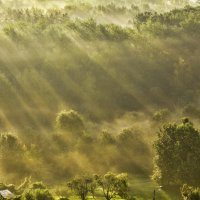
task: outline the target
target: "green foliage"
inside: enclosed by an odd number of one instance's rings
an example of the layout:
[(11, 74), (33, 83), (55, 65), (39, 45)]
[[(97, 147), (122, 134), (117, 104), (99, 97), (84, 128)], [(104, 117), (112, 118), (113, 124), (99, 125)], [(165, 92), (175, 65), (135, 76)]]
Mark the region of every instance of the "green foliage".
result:
[[(169, 111), (161, 110), (154, 114), (154, 118), (161, 123), (178, 114), (180, 109), (184, 114), (196, 119), (200, 118), (198, 112), (200, 92), (199, 94), (199, 53), (200, 49), (199, 42), (199, 7), (188, 6), (180, 9), (183, 5), (189, 3), (183, 0), (171, 1), (156, 0), (146, 1), (119, 0), (120, 1), (102, 0), (89, 2), (44, 0), (40, 1), (14, 0), (1, 2), (0, 9), (1, 16), (0, 43), (0, 127), (4, 130), (11, 130), (15, 129), (20, 138), (15, 139), (9, 136), (3, 136), (1, 150), (1, 172), (8, 179), (19, 178), (31, 175), (42, 180), (61, 181), (65, 180), (65, 175), (70, 176), (88, 169), (92, 171), (106, 171), (111, 168), (120, 171), (126, 171), (133, 174), (149, 175), (152, 169), (152, 153), (146, 140), (153, 140), (151, 122), (154, 108), (165, 108)], [(82, 114), (88, 121), (84, 121), (76, 111), (63, 111), (57, 114), (55, 131), (54, 126), (55, 114), (63, 107), (72, 108)], [(139, 133), (133, 129), (123, 129), (137, 123), (141, 125)], [(124, 118), (127, 113), (141, 113), (134, 120), (130, 117)], [(177, 174), (175, 169), (170, 172), (165, 173), (181, 177), (181, 168)], [(104, 133), (99, 137), (101, 130), (108, 127), (109, 132)], [(192, 104), (193, 108), (184, 108), (188, 103)], [(186, 172), (187, 180), (191, 179)], [(177, 9), (171, 10), (176, 5)], [(177, 182), (182, 182), (177, 178)], [(171, 111), (170, 115), (166, 112)]]
[(134, 151), (131, 153), (135, 152), (136, 149), (138, 153), (141, 152), (148, 152), (148, 149), (146, 145), (145, 144), (143, 137), (142, 132), (138, 132), (138, 130), (134, 130), (133, 128), (124, 128), (120, 133), (117, 138), (118, 146), (122, 151), (126, 149), (131, 152), (132, 149)]
[(136, 20), (135, 22), (139, 30), (141, 31), (141, 29), (145, 31), (145, 30), (149, 31), (154, 34), (161, 36), (168, 36), (166, 37), (173, 36), (178, 36), (181, 32), (190, 33), (194, 35), (198, 35), (199, 33), (199, 16), (200, 18), (199, 11), (199, 7), (194, 8), (194, 7), (187, 6), (183, 9), (175, 9), (169, 12), (164, 14), (148, 12), (140, 13), (136, 16)]
[(0, 133), (0, 152), (3, 154), (10, 152), (12, 153), (21, 152), (22, 150), (22, 146), (19, 140), (16, 136), (11, 133)]
[(69, 199), (69, 191), (67, 186), (65, 185), (63, 186), (59, 185), (56, 187), (54, 187), (54, 191), (55, 195), (61, 197), (58, 199), (63, 200), (61, 199), (65, 200)]
[(102, 144), (115, 144), (115, 138), (111, 135), (113, 134), (110, 134), (107, 130), (103, 130), (100, 137), (100, 140)]
[[(51, 123), (56, 112), (60, 109), (60, 105), (73, 108), (95, 121), (111, 120), (128, 111), (144, 111), (145, 107), (157, 106), (169, 109), (172, 105), (177, 106), (187, 105), (191, 101), (196, 107), (198, 96), (198, 79), (195, 75), (199, 73), (197, 53), (200, 47), (195, 42), (198, 38), (199, 7), (188, 7), (164, 13), (145, 12), (138, 14), (134, 21), (140, 31), (139, 33), (134, 26), (119, 25), (113, 22), (109, 23), (99, 23), (95, 15), (87, 18), (71, 19), (68, 15), (69, 8), (44, 10), (36, 8), (28, 9), (3, 9), (1, 36), (1, 51), (5, 53), (0, 56), (1, 67), (0, 72), (0, 89), (2, 112), (6, 114), (7, 120), (15, 127), (32, 127), (36, 129), (40, 127), (52, 127)], [(193, 57), (183, 49), (183, 45), (194, 51)], [(13, 73), (9, 71), (12, 67)]]
[(87, 175), (78, 176), (72, 179), (72, 180), (68, 182), (68, 186), (71, 190), (75, 192), (75, 194), (79, 196), (82, 200), (86, 199), (89, 193), (93, 195), (94, 199), (96, 195), (96, 190), (97, 190), (99, 186), (103, 192), (103, 196), (108, 200), (112, 199), (118, 196), (125, 199), (128, 198), (128, 183), (127, 174), (124, 173), (120, 174), (114, 174), (110, 172), (109, 172), (104, 175), (105, 176), (95, 175), (91, 176)]
[[(5, 173), (8, 179), (12, 173), (16, 174), (16, 178), (17, 176), (19, 178), (25, 174), (29, 173), (29, 169), (27, 166), (27, 162), (28, 160), (26, 156), (26, 147), (22, 142), (16, 135), (12, 133), (4, 132), (5, 133), (0, 133), (0, 152), (1, 172)], [(14, 189), (12, 185), (11, 188), (12, 192), (14, 190), (15, 192), (15, 187)]]
[(56, 127), (62, 130), (68, 131), (71, 132), (82, 132), (84, 129), (84, 124), (82, 119), (78, 113), (72, 110), (68, 111), (64, 111), (66, 110), (59, 112), (56, 118)]
[(199, 188), (195, 188), (187, 185), (185, 184), (184, 184), (181, 189), (181, 193), (183, 198), (183, 200), (200, 200), (200, 190)]
[(35, 182), (30, 185), (30, 189), (34, 190), (37, 189), (47, 189), (47, 187), (43, 184), (45, 183), (39, 182)]
[(87, 175), (81, 175), (83, 176), (78, 176), (73, 179), (67, 183), (68, 187), (75, 192), (75, 194), (79, 196), (81, 199), (82, 200), (86, 200), (87, 196), (88, 196), (89, 192), (94, 192), (95, 188), (95, 184), (93, 178)]
[(23, 193), (21, 199), (24, 200), (54, 200), (54, 199), (51, 193), (46, 189), (33, 189), (35, 190), (31, 189), (33, 190), (28, 190)]
[(68, 198), (66, 197), (60, 197), (59, 200), (68, 200)]
[(180, 185), (184, 183), (195, 185), (199, 185), (199, 179), (197, 178), (200, 174), (199, 163), (200, 165), (200, 135), (199, 130), (195, 129), (192, 123), (186, 118), (185, 118), (181, 124), (171, 124), (165, 125), (158, 135), (158, 139), (155, 143), (154, 147), (156, 152), (155, 163), (155, 169), (154, 178), (159, 182), (164, 185)]
[(170, 113), (168, 109), (162, 109), (154, 113), (153, 117), (153, 121), (154, 120), (158, 122), (165, 122), (168, 117), (169, 117), (169, 113)]
[(17, 189), (16, 193), (17, 191), (17, 194), (22, 194), (25, 190), (29, 188), (31, 183), (31, 177), (25, 177), (24, 181), (17, 187), (16, 191)]
[(110, 172), (107, 172), (103, 177), (99, 176), (96, 177), (97, 181), (103, 192), (103, 194), (106, 200), (110, 200), (117, 197), (117, 195), (121, 197), (122, 198), (127, 198), (128, 192), (128, 183), (127, 174), (122, 173), (117, 175)]

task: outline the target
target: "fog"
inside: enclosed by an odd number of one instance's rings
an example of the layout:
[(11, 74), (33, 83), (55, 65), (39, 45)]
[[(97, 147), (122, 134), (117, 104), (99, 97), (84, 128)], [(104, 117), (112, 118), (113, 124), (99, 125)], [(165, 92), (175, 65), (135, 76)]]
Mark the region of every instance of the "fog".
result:
[[(30, 176), (35, 180), (39, 179), (53, 185), (65, 182), (67, 178), (83, 172), (98, 173), (104, 173), (108, 171), (123, 172), (149, 177), (152, 173), (154, 152), (152, 146), (159, 130), (163, 124), (173, 121), (177, 121), (186, 116), (190, 117), (194, 122), (199, 123), (200, 110), (199, 81), (199, 39), (199, 7), (194, 2), (180, 1), (169, 1), (165, 3), (161, 1), (117, 1), (80, 1), (42, 1), (2, 0), (0, 7), (1, 16), (0, 41), (0, 149), (1, 157), (0, 176), (2, 181), (18, 183), (23, 179)], [(60, 122), (58, 118), (63, 111), (70, 119), (71, 113), (75, 112), (75, 121)], [(57, 126), (62, 122), (64, 126)]]

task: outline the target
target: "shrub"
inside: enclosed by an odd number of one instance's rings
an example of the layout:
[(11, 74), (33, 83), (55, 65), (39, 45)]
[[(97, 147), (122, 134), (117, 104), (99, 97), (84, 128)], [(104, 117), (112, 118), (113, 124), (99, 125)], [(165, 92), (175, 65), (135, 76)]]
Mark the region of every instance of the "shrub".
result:
[(54, 200), (53, 196), (52, 195), (49, 191), (50, 190), (44, 189), (34, 189), (36, 190), (31, 189), (26, 191), (22, 194), (22, 198), (20, 199), (25, 200)]

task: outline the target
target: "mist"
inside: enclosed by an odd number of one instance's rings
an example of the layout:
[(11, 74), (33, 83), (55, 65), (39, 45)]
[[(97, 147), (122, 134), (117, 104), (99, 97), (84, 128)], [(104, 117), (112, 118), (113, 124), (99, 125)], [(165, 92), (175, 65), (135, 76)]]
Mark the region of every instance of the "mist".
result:
[(127, 1), (83, 1), (25, 0), (5, 1), (1, 0), (0, 5), (0, 140), (0, 177), (2, 182), (19, 184), (26, 177), (46, 182), (52, 187), (65, 183), (67, 179), (79, 174), (90, 173), (104, 174), (109, 171), (117, 173), (125, 172), (133, 176), (145, 177), (149, 179), (152, 175), (154, 163), (153, 159), (155, 155), (153, 144), (157, 138), (157, 134), (164, 124), (172, 122), (179, 122), (182, 117), (189, 117), (199, 129), (200, 118), (199, 69), (200, 57), (199, 33), (200, 8), (196, 1)]

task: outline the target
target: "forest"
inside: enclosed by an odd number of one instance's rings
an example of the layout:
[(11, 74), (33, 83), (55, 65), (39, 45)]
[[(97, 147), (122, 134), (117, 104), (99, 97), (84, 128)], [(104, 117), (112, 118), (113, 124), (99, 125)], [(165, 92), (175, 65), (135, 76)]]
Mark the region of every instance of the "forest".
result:
[(58, 0), (0, 0), (0, 199), (31, 200), (144, 200), (200, 200), (200, 56), (200, 1), (195, 0)]

